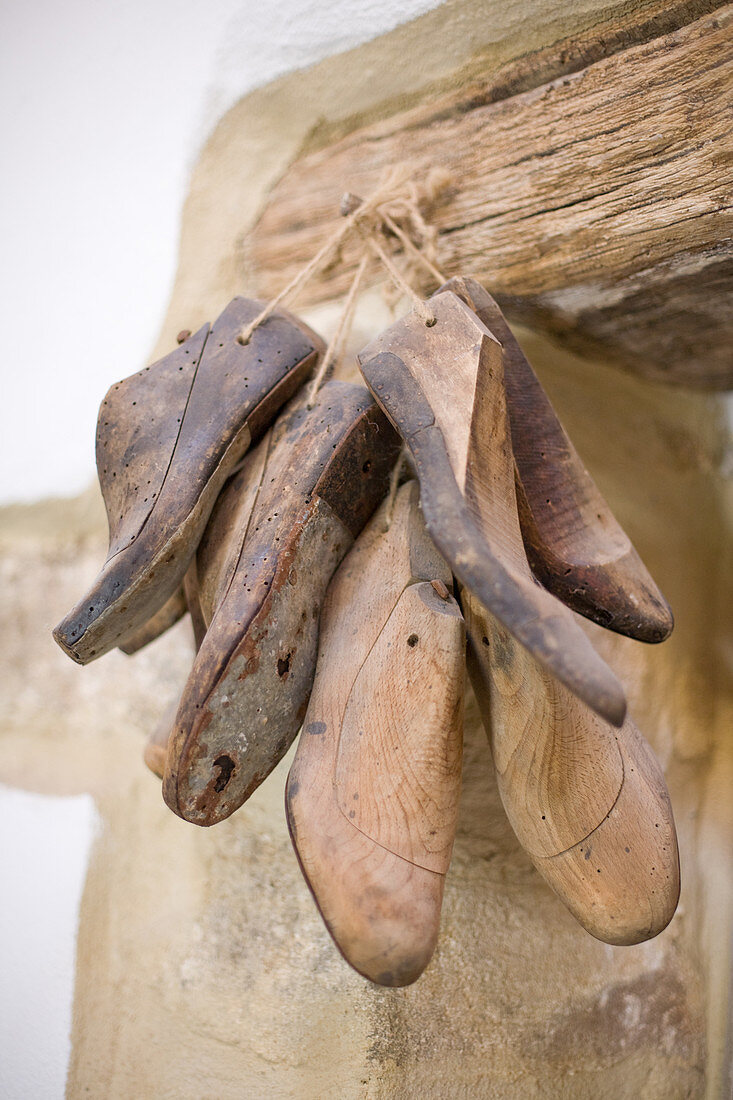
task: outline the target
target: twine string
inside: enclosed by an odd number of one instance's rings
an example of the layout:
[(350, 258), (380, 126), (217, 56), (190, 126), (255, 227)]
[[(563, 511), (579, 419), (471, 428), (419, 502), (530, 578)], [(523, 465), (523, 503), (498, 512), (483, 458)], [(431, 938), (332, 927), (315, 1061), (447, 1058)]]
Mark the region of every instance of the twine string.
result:
[(436, 317), (425, 300), (420, 297), (399, 271), (375, 236), (371, 234), (368, 238), (369, 245), (381, 261), (396, 286), (412, 300), (416, 312), (429, 328), (436, 324)]
[(326, 266), (333, 253), (344, 244), (346, 240), (376, 207), (395, 197), (395, 187), (404, 186), (400, 169), (390, 169), (382, 178), (375, 191), (369, 199), (364, 201), (360, 200), (348, 209), (344, 208), (342, 198), (342, 211), (346, 218), (325, 242), (315, 255), (274, 298), (270, 300), (261, 312), (240, 331), (238, 338), (239, 344), (247, 344), (256, 328), (263, 324), (279, 306), (297, 295), (318, 270)]
[(321, 248), (305, 267), (300, 270), (296, 275), (265, 307), (251, 322), (242, 329), (238, 337), (238, 342), (244, 346), (248, 343), (254, 331), (268, 319), (280, 304), (297, 294), (307, 283), (345, 236), (353, 227), (345, 222), (324, 244)]
[(397, 492), (399, 487), (400, 479), (406, 463), (406, 450), (403, 445), (390, 477), (390, 482), (385, 511), (385, 531), (389, 531), (393, 518), (396, 501)]
[(384, 223), (390, 230), (400, 241), (405, 249), (409, 253), (428, 270), (431, 275), (441, 284), (447, 281), (445, 276), (430, 260), (421, 249), (418, 248), (409, 237), (393, 220), (386, 212), (382, 215)]
[[(333, 372), (342, 355), (352, 327), (359, 292), (372, 256), (376, 256), (396, 287), (412, 301), (415, 311), (428, 327), (434, 326), (437, 320), (430, 307), (396, 266), (383, 244), (388, 230), (402, 245), (406, 256), (421, 264), (440, 285), (447, 279), (433, 261), (437, 231), (427, 223), (419, 208), (420, 195), (406, 165), (387, 169), (371, 197), (365, 201), (351, 193), (343, 194), (339, 210), (345, 219), (313, 257), (238, 335), (239, 344), (247, 344), (255, 330), (267, 320), (280, 305), (296, 296), (319, 270), (326, 270), (341, 262), (343, 246), (355, 233), (361, 240), (361, 256), (342, 309), (337, 327), (327, 347), (322, 361), (310, 385), (307, 407), (312, 408), (318, 391)], [(391, 474), (385, 514), (386, 530), (391, 527), (400, 480), (406, 464), (407, 452), (403, 446)], [(430, 202), (448, 185), (449, 177), (444, 173), (432, 173), (425, 182), (424, 190)], [(397, 223), (397, 218), (406, 220), (420, 245)]]
[(328, 379), (341, 356), (351, 330), (359, 290), (370, 260), (370, 254), (365, 250), (354, 277), (343, 307), (337, 328), (328, 345), (321, 364), (312, 381), (308, 401), (308, 409), (312, 408), (317, 393), (324, 381)]
[[(367, 201), (347, 192), (341, 199), (341, 212), (345, 220), (325, 242), (315, 255), (275, 297), (271, 299), (256, 317), (242, 328), (237, 338), (240, 344), (247, 344), (255, 330), (265, 322), (279, 306), (297, 295), (314, 275), (340, 257), (343, 244), (357, 232), (364, 242), (366, 255), (369, 249), (376, 255), (394, 283), (413, 303), (415, 310), (427, 326), (434, 326), (436, 319), (430, 308), (395, 265), (382, 244), (386, 228), (400, 241), (411, 258), (420, 262), (439, 283), (445, 282), (445, 277), (425, 253), (395, 221), (399, 211), (404, 215), (425, 247), (434, 254), (435, 233), (424, 219), (419, 209), (420, 197), (407, 165), (402, 165), (386, 169), (373, 193)], [(336, 363), (347, 338), (355, 306), (355, 302), (367, 265), (364, 254), (346, 300), (341, 320), (312, 385), (309, 403), (313, 400), (318, 389)], [(426, 180), (425, 189), (431, 199), (446, 186), (447, 177)]]

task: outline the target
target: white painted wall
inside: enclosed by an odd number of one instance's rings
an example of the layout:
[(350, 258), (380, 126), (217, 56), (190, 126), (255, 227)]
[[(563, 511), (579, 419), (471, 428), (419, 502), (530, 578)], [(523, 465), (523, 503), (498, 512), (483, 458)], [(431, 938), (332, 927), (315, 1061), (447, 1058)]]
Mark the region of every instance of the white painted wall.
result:
[(69, 1060), (76, 935), (81, 897), (97, 818), (92, 799), (87, 795), (62, 798), (22, 792), (0, 786), (0, 880), (3, 900), (0, 909), (0, 1096), (5, 1100), (58, 1100), (63, 1096), (67, 1065)]
[(160, 324), (173, 279), (180, 211), (192, 162), (215, 121), (246, 92), (278, 76), (363, 42), (438, 5), (439, 0), (348, 0), (334, 5), (315, 0), (279, 0), (278, 6), (259, 0), (133, 0), (121, 4), (92, 0), (4, 0), (0, 38), (0, 147), (2, 154), (0, 221), (0, 316), (3, 348), (0, 414), (0, 502), (78, 493), (94, 476), (93, 441), (98, 403), (109, 385), (144, 365)]

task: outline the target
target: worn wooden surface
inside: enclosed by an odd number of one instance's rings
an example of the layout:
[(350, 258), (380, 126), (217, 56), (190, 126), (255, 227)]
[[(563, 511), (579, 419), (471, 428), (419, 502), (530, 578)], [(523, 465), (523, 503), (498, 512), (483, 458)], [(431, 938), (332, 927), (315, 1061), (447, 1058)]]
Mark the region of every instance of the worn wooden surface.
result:
[(332, 573), (388, 489), (390, 472), (399, 451), (397, 436), (364, 387), (332, 380), (323, 386), (309, 409), (307, 391), (295, 397), (222, 494), (196, 559), (201, 612), (207, 628), (177, 712), (167, 758), (163, 795), (172, 810), (187, 820), (205, 826), (221, 821), (241, 806), (286, 753), (303, 719), (314, 676), (320, 607)]
[(502, 347), (470, 308), (448, 290), (429, 300), (436, 322), (429, 328), (415, 310), (387, 329), (358, 354), (361, 370), (375, 397), (401, 433), (415, 464), (421, 488), (421, 504), (428, 530), (455, 574), (545, 667), (607, 719), (620, 726), (626, 713), (624, 691), (612, 671), (601, 659), (566, 607), (533, 580), (524, 551), (517, 512), (510, 433), (504, 394)]
[(461, 773), (465, 636), (461, 614), (448, 589), (452, 576), (427, 536), (417, 508), (417, 486), (413, 481), (399, 491), (390, 528), (386, 530), (386, 506), (381, 507), (336, 574), (325, 603), (316, 680), (286, 792), (289, 828), (303, 871), (334, 941), (352, 966), (381, 985), (396, 986), (412, 983), (428, 964), (437, 940), (445, 876), (450, 860), (456, 828)]
[(240, 331), (262, 308), (258, 301), (235, 297), (212, 325), (207, 325), (165, 358), (113, 386), (101, 404), (97, 429), (97, 467), (109, 523), (109, 556), (91, 588), (57, 626), (53, 636), (65, 652), (82, 665), (100, 656), (148, 621), (179, 588), (219, 492), (253, 441), (257, 440), (314, 367), (324, 346), (318, 335), (291, 314), (276, 313), (257, 329), (246, 347), (237, 342)]
[(188, 610), (184, 590), (181, 586), (148, 621), (136, 631), (129, 635), (120, 643), (119, 648), (128, 655), (133, 655), (171, 628)]
[(680, 889), (679, 860), (672, 808), (662, 770), (651, 749), (628, 717), (621, 731), (606, 724), (539, 667), (498, 622), (467, 593), (461, 595), (471, 647), (469, 666), (491, 742), (500, 795), (513, 829), (538, 870), (579, 921), (594, 937), (616, 945), (635, 944), (659, 934), (675, 913)]
[[(514, 318), (553, 334), (573, 349), (614, 360), (640, 375), (699, 387), (724, 388), (733, 382), (731, 294), (733, 263), (730, 167), (733, 150), (730, 117), (733, 66), (730, 4), (693, 3), (633, 6), (578, 39), (562, 41), (497, 73), (488, 73), (450, 94), (428, 98), (420, 106), (349, 134), (299, 157), (272, 192), (245, 252), (257, 287), (266, 296), (281, 288), (334, 230), (340, 194), (347, 189), (368, 196), (386, 166), (405, 162), (420, 180), (435, 165), (449, 170), (453, 187), (431, 213), (439, 231), (439, 263), (446, 273), (470, 272), (480, 278)], [(344, 250), (345, 268), (330, 271), (309, 290), (312, 301), (332, 298), (344, 291), (356, 261), (356, 248)]]
[[(620, 731), (580, 700), (589, 698), (538, 649), (528, 651), (512, 637), (512, 623), (500, 624), (488, 609), (490, 602), (465, 586), (460, 593), (473, 655), (472, 663), (482, 681), (477, 692), (490, 733), (501, 796), (515, 832), (537, 866), (585, 927), (599, 938), (614, 943), (634, 943), (657, 934), (671, 919), (679, 892), (677, 849), (671, 807), (661, 770), (628, 718)], [(515, 575), (530, 578), (517, 509), (511, 427), (501, 360), (491, 369), (478, 371), (466, 448), (464, 481), (467, 500), (492, 544)], [(570, 650), (565, 624), (555, 614), (555, 627), (548, 640), (566, 657)], [(431, 299), (438, 321), (428, 334), (439, 330), (443, 312), (437, 303), (447, 294)], [(457, 396), (459, 370), (452, 373)], [(461, 345), (454, 339), (455, 355)], [(588, 866), (593, 851), (595, 863)]]
[(571, 608), (603, 626), (645, 642), (662, 642), (670, 633), (674, 622), (669, 606), (583, 464), (496, 302), (475, 280), (456, 277), (440, 288), (452, 291), (468, 304), (502, 345), (506, 404), (509, 418), (520, 526), (530, 567), (542, 584)]

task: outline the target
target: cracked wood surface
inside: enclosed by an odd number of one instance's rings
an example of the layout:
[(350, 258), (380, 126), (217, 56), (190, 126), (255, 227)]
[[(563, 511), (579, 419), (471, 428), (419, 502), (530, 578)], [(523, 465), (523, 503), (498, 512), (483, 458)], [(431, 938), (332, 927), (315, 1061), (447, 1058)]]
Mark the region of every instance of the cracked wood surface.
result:
[[(659, 5), (656, 18), (628, 13), (580, 41), (563, 41), (500, 72), (396, 114), (298, 158), (272, 192), (246, 248), (262, 293), (270, 295), (281, 288), (334, 230), (341, 192), (372, 193), (386, 165), (412, 163), (417, 179), (435, 165), (449, 170), (453, 185), (430, 215), (439, 230), (438, 263), (447, 274), (471, 272), (486, 284), (511, 317), (553, 335), (573, 349), (610, 359), (643, 376), (703, 388), (726, 388), (732, 381), (730, 288), (733, 284), (733, 229), (728, 169), (733, 151), (729, 111), (733, 69), (731, 38), (732, 5), (694, 4)], [(356, 248), (345, 248), (343, 266), (314, 281), (308, 293), (312, 301), (332, 298), (345, 291), (357, 260)]]

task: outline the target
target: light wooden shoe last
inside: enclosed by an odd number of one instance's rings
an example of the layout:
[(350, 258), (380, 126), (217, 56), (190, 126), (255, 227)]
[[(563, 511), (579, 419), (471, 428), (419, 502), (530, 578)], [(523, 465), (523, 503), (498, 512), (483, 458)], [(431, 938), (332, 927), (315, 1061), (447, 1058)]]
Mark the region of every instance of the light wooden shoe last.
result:
[(500, 794), (512, 827), (536, 868), (586, 930), (599, 940), (618, 945), (634, 944), (655, 936), (665, 928), (675, 912), (680, 890), (678, 849), (671, 805), (661, 767), (629, 717), (619, 731), (603, 721), (543, 670), (468, 593), (461, 596), (470, 642), (469, 669), (489, 732)]
[(222, 486), (253, 441), (259, 438), (277, 413), (314, 367), (324, 346), (318, 336), (289, 314), (273, 314), (243, 346), (237, 341), (242, 328), (258, 314), (261, 303), (236, 297), (212, 326), (206, 325), (162, 360), (112, 387), (102, 403), (97, 427), (97, 467), (108, 516), (110, 536), (108, 558), (89, 592), (54, 630), (54, 637), (67, 654), (82, 665), (103, 654), (142, 627), (178, 588)]
[(144, 762), (150, 771), (158, 778), (162, 780), (164, 773), (168, 747), (173, 724), (178, 707), (177, 700), (168, 707), (153, 733), (148, 739), (144, 748), (143, 755)]
[(364, 387), (335, 381), (324, 384), (309, 410), (305, 393), (294, 399), (222, 493), (200, 546), (196, 564), (198, 598), (206, 630), (178, 710), (169, 747), (163, 791), (166, 802), (182, 818), (202, 826), (214, 825), (241, 806), (287, 751), (303, 719), (313, 680), (321, 606), (329, 578), (386, 492), (399, 449), (398, 437)]
[(465, 645), (463, 621), (448, 588), (453, 578), (426, 534), (417, 506), (417, 486), (413, 481), (399, 491), (390, 528), (385, 531), (385, 507), (376, 514), (333, 578), (324, 607), (316, 679), (286, 791), (286, 806), (291, 835), (304, 874), (331, 935), (347, 961), (370, 980), (386, 986), (403, 986), (416, 980), (430, 960), (437, 940), (443, 891), (455, 833), (461, 772)]
[(513, 461), (504, 398), (502, 347), (471, 309), (452, 292), (442, 292), (429, 300), (436, 322), (430, 328), (414, 310), (374, 340), (359, 355), (360, 368), (372, 392), (403, 437), (415, 463), (421, 489), (421, 504), (428, 530), (457, 577), (547, 669), (607, 720), (620, 726), (625, 714), (625, 696), (617, 679), (595, 651), (569, 610), (535, 581), (527, 565), (517, 519)]

